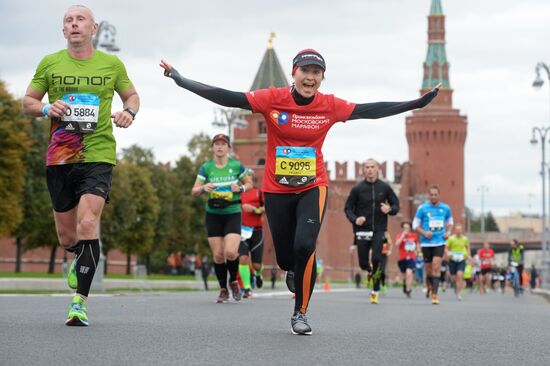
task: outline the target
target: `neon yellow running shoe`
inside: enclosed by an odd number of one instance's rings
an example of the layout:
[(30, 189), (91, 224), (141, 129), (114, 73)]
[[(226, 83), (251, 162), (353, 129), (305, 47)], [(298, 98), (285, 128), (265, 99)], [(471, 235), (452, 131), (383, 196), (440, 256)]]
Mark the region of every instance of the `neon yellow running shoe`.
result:
[(68, 326), (88, 326), (88, 322), (86, 302), (81, 296), (75, 295), (72, 300), (72, 304), (70, 305), (67, 317), (65, 324)]
[(379, 296), (378, 292), (372, 291), (371, 293), (370, 300), (371, 304), (378, 304), (378, 300)]
[(75, 270), (77, 258), (75, 255), (75, 258), (72, 263), (69, 269), (68, 274), (67, 280), (68, 282), (68, 286), (72, 289), (77, 289), (78, 283), (76, 268)]

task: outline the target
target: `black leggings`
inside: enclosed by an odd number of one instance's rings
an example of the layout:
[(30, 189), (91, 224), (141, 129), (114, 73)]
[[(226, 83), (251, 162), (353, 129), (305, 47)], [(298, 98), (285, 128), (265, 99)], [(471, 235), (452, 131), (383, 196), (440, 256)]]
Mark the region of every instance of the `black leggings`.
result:
[(274, 244), (278, 266), (285, 271), (293, 270), (295, 274), (294, 278), (296, 291), (295, 306), (295, 311), (306, 312), (316, 279), (316, 267), (315, 248), (325, 211), (326, 205), (327, 187), (317, 187), (298, 193), (285, 194), (265, 193), (265, 208)]
[[(385, 231), (375, 231), (371, 240), (356, 240), (358, 254), (359, 264), (362, 269), (368, 272), (372, 272), (373, 278), (373, 291), (380, 291), (380, 284), (383, 275), (380, 265), (382, 258), (382, 250), (385, 237)], [(369, 253), (372, 248), (372, 269), (369, 260)]]

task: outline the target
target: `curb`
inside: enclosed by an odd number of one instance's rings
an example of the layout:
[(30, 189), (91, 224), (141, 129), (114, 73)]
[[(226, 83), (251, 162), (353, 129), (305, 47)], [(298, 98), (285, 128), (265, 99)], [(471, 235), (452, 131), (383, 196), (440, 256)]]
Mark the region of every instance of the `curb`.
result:
[(533, 292), (531, 293), (542, 296), (548, 301), (550, 301), (550, 290), (540, 289), (535, 289), (531, 291)]

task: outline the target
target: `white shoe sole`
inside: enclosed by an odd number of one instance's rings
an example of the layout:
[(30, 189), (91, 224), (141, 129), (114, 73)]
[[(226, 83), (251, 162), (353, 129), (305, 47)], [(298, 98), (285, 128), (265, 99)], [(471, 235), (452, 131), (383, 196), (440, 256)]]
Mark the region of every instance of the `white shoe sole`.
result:
[(295, 332), (291, 327), (291, 334), (296, 335), (312, 335), (312, 331), (307, 332), (303, 333), (299, 333)]

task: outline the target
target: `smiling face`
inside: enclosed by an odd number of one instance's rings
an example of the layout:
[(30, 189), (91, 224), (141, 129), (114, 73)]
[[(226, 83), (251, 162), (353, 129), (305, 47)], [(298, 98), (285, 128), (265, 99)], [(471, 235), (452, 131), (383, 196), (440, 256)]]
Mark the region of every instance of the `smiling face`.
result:
[(92, 42), (92, 39), (97, 30), (97, 25), (94, 20), (94, 17), (90, 9), (83, 6), (71, 6), (64, 15), (63, 22), (63, 32), (64, 36), (67, 40), (69, 45), (80, 46)]
[(315, 95), (320, 86), (324, 76), (324, 71), (320, 66), (316, 65), (305, 65), (307, 66), (298, 67), (296, 71), (293, 76), (294, 82), (295, 87), (297, 92), (302, 96), (306, 98), (310, 98)]

